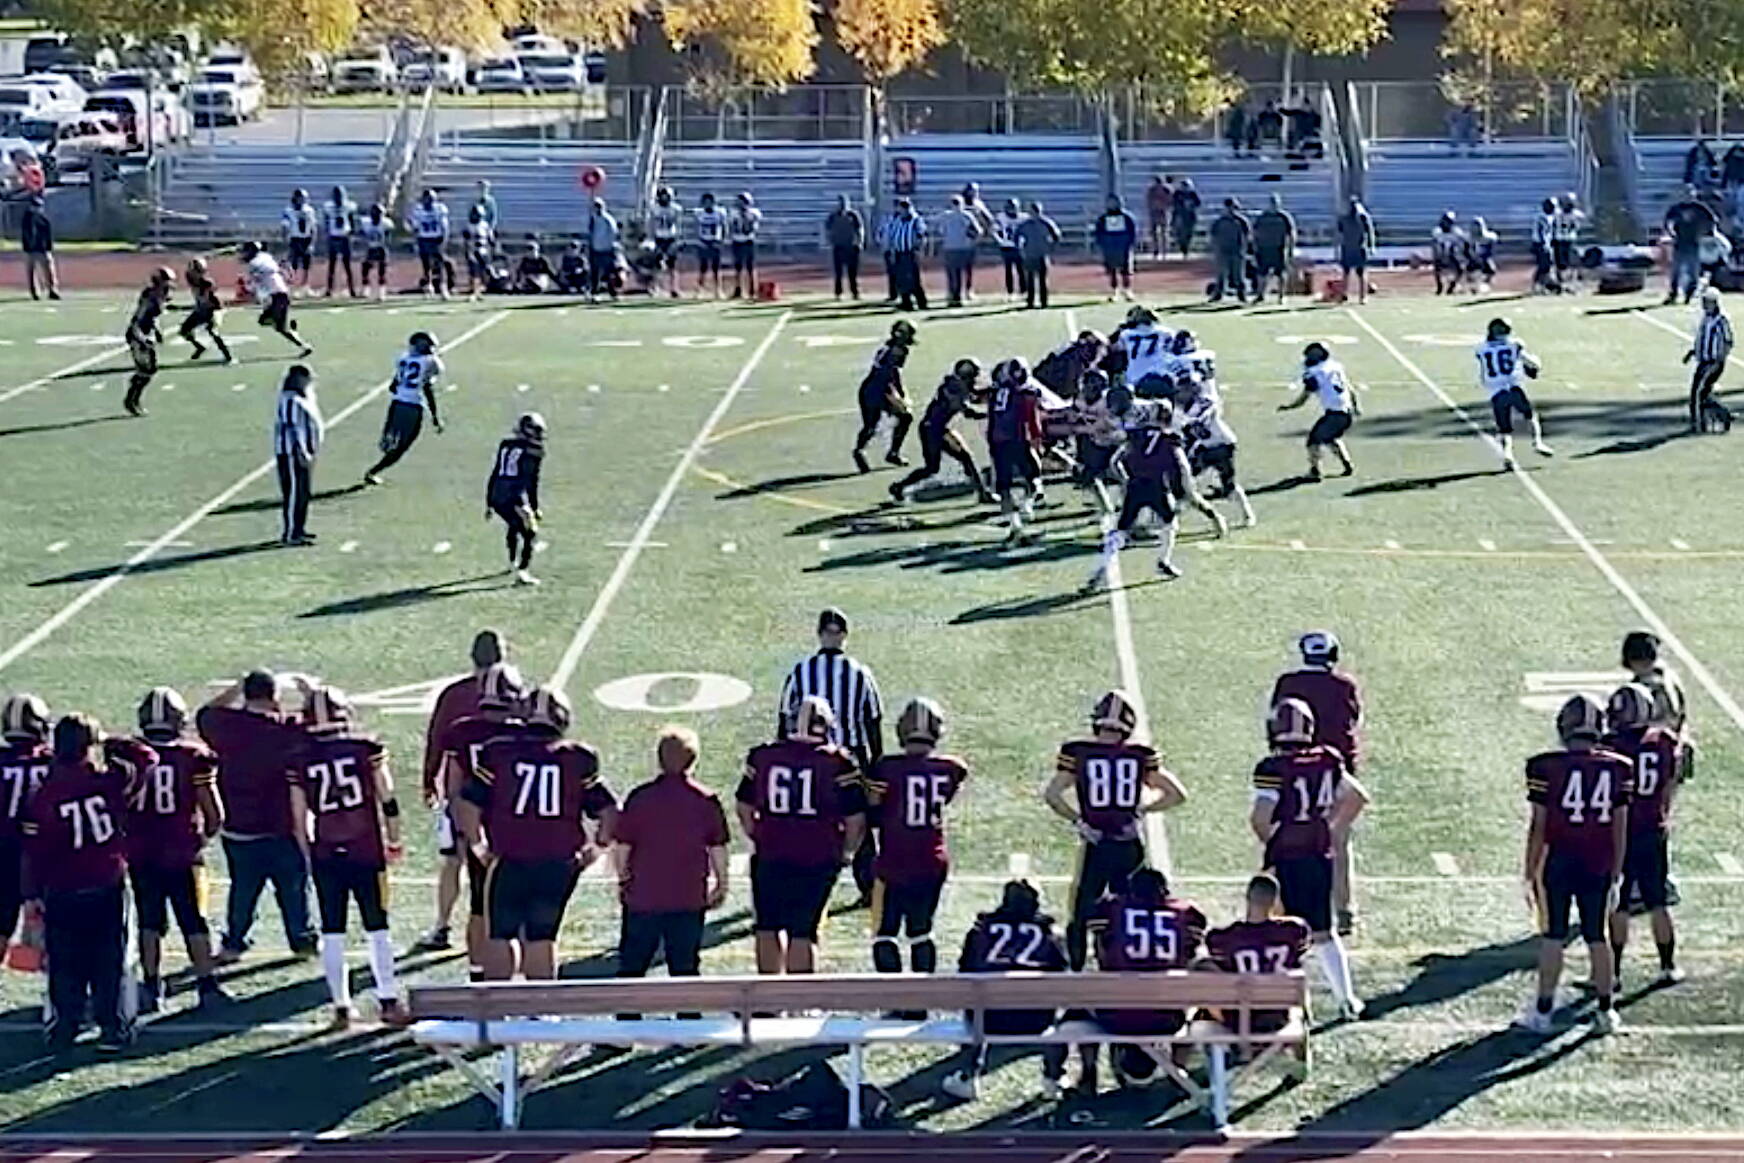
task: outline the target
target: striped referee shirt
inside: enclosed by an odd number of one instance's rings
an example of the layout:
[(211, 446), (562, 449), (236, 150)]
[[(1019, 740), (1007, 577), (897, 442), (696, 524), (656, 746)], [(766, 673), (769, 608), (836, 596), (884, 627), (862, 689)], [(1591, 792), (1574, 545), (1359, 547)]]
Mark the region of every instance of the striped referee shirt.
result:
[(313, 398), (285, 389), (279, 393), (274, 430), (274, 450), (276, 455), (289, 455), (304, 461), (312, 461), (318, 454), (324, 433), (324, 425), (317, 403)]
[(783, 685), (780, 702), (780, 730), (783, 735), (790, 728), (800, 703), (808, 697), (821, 697), (833, 708), (838, 724), (836, 741), (854, 752), (864, 761), (882, 755), (882, 700), (876, 680), (871, 669), (839, 650), (821, 649), (796, 663)]
[(1719, 363), (1728, 359), (1734, 344), (1733, 330), (1725, 313), (1703, 314), (1697, 328), (1694, 347), (1696, 358), (1702, 363)]
[(892, 253), (911, 253), (920, 249), (928, 233), (927, 223), (918, 214), (910, 217), (893, 216), (886, 220), (882, 234), (882, 249)]

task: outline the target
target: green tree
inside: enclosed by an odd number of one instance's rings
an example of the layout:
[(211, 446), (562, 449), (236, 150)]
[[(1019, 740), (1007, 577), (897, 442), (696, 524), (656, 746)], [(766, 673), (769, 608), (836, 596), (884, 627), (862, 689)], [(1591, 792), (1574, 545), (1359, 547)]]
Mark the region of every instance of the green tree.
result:
[(1524, 79), (1568, 83), (1585, 99), (1597, 98), (1621, 79), (1647, 74), (1678, 62), (1685, 49), (1675, 9), (1656, 0), (1446, 0), (1449, 23), (1442, 50), (1468, 84), (1488, 87), (1498, 79)]
[(475, 51), (487, 49), (502, 42), (503, 29), (519, 20), (520, 7), (516, 0), (364, 0), (361, 6), (361, 25), (367, 31), (381, 37), (392, 35), (405, 36), (425, 44), (447, 44)]
[(935, 0), (838, 0), (832, 15), (837, 41), (858, 63), (867, 81), (880, 90), (889, 79), (917, 66), (945, 40), (945, 32)]
[(1243, 41), (1278, 47), (1284, 54), (1283, 86), (1287, 92), (1292, 87), (1294, 58), (1297, 51), (1313, 55), (1344, 55), (1362, 53), (1387, 36), (1386, 18), (1395, 0), (1289, 0), (1285, 4), (1270, 0), (1233, 0), (1230, 18), (1233, 33)]

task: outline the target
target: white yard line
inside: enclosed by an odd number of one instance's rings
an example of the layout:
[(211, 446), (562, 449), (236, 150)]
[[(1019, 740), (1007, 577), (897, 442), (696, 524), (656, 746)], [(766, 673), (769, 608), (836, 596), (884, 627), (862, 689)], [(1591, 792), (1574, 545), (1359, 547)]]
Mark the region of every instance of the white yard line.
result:
[[(258, 465), (85, 589), (38, 626), (0, 653), (0, 672), (4, 670), (29, 652), (117, 585), (140, 566), (186, 536), (196, 526), (275, 468), (275, 461), (270, 459)], [(391, 386), (392, 380), (384, 380), (352, 401), (326, 421), (328, 430), (335, 427), (378, 398)], [(508, 317), (508, 312), (500, 311), (486, 318), (448, 343), (445, 350), (453, 350)]]
[[(1511, 473), (1595, 568), (1679, 660), (1738, 730), (1744, 733), (1744, 708), (1723, 688), (1713, 674), (1546, 491), (1531, 475), (1516, 468)], [(1499, 456), (1501, 448), (1494, 437), (1415, 363), (1358, 312), (1348, 311), (1348, 315), (1478, 436)]]
[(98, 363), (124, 349), (124, 345), (119, 344), (105, 348), (74, 363), (43, 376), (0, 392), (0, 405), (7, 402), (18, 396), (46, 386), (60, 378), (74, 374)]
[(761, 342), (757, 345), (679, 459), (571, 640), (550, 680), (550, 685), (561, 690), (572, 678), (584, 654), (643, 551), (652, 543), (652, 535), (693, 464), (792, 316), (792, 311), (786, 311), (777, 319)]

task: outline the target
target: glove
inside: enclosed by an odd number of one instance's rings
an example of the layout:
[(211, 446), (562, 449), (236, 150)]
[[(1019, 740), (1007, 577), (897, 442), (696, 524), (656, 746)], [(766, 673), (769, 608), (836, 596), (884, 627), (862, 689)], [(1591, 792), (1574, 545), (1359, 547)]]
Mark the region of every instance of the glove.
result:
[(1533, 365), (1527, 364), (1523, 369), (1527, 377), (1531, 379), (1537, 379), (1540, 373), (1539, 368)]

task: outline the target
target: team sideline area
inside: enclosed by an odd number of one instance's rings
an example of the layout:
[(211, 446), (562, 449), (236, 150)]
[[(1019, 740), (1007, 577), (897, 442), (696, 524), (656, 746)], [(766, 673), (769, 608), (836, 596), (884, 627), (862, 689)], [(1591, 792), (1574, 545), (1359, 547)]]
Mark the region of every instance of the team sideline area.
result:
[[(1084, 493), (1052, 486), (1032, 545), (1011, 545), (965, 484), (887, 504), (895, 469), (855, 472), (856, 388), (895, 316), (805, 295), (778, 304), (636, 303), (585, 308), (562, 299), (297, 305), (328, 426), (310, 521), (318, 546), (282, 550), (269, 430), (290, 349), (238, 311), (227, 325), (237, 364), (195, 363), (172, 341), (139, 420), (124, 415), (126, 293), (5, 304), (0, 391), (0, 690), (29, 690), (122, 731), (148, 687), (173, 684), (196, 705), (254, 665), (315, 674), (352, 692), (363, 724), (387, 742), (406, 806), (406, 857), (392, 871), (391, 921), (404, 982), (463, 982), (464, 955), (407, 953), (431, 919), (437, 858), (430, 816), (414, 799), (429, 697), (466, 670), (474, 629), (502, 627), (528, 677), (564, 687), (618, 794), (652, 775), (655, 732), (673, 720), (701, 734), (700, 780), (728, 798), (747, 748), (769, 739), (780, 682), (828, 605), (850, 614), (852, 652), (876, 669), (892, 716), (915, 693), (938, 699), (971, 777), (947, 815), (953, 866), (936, 926), (943, 966), (1013, 874), (1030, 877), (1063, 920), (1079, 839), (1040, 800), (1060, 741), (1083, 734), (1091, 702), (1115, 684), (1141, 698), (1156, 747), (1189, 793), (1152, 855), (1216, 926), (1233, 919), (1259, 856), (1247, 820), (1268, 695), (1304, 629), (1332, 628), (1365, 689), (1368, 751), (1350, 958), (1366, 1017), (1316, 1030), (1307, 1080), (1289, 1089), (1256, 1079), (1235, 1095), (1238, 1131), (1374, 1134), (1391, 1131), (1722, 1131), (1743, 1126), (1744, 980), (1735, 909), (1744, 874), (1738, 806), (1744, 775), (1744, 635), (1730, 601), (1744, 547), (1733, 437), (1686, 435), (1687, 350), (1696, 312), (1647, 298), (1439, 298), (1398, 290), (1359, 308), (1314, 304), (1227, 311), (1164, 296), (1151, 305), (1212, 350), (1258, 523), (1217, 540), (1197, 512), (1181, 516), (1180, 580), (1156, 580), (1150, 545), (1134, 544), (1106, 592), (1082, 591), (1103, 539)], [(461, 1076), (403, 1034), (365, 1022), (331, 1033), (319, 964), (289, 960), (269, 904), (249, 956), (220, 974), (235, 1004), (195, 1014), (177, 938), (166, 940), (172, 996), (123, 1057), (45, 1057), (35, 976), (0, 974), (0, 1127), (39, 1134), (477, 1131), (494, 1117)], [(1509, 1028), (1530, 993), (1538, 942), (1522, 891), (1526, 757), (1556, 745), (1552, 716), (1567, 695), (1615, 687), (1620, 639), (1653, 628), (1687, 687), (1700, 756), (1672, 835), (1682, 984), (1650, 989), (1654, 951), (1640, 922), (1625, 964), (1619, 1035), (1564, 1021), (1549, 1037)], [(676, 1049), (583, 1055), (524, 1107), (527, 1129), (644, 1131), (689, 1125), (731, 1078), (781, 1076), (827, 1052)], [(1103, 1091), (1072, 1125), (1037, 1097), (1034, 1055), (996, 1056), (976, 1102), (941, 1098), (948, 1049), (889, 1046), (867, 1060), (903, 1125), (925, 1129), (1146, 1128), (1173, 1103), (1160, 1090)], [(1084, 327), (1112, 331), (1127, 306), (1063, 295), (1051, 310), (1020, 312), (996, 300), (923, 316), (905, 377), (918, 411), (957, 358), (1036, 360)], [(530, 409), (547, 421), (537, 589), (502, 573), (502, 528), (484, 521), (484, 481), (499, 442)], [(1532, 389), (1557, 456), (1502, 470), (1471, 354), (1499, 313), (1544, 365)], [(443, 419), (375, 490), (356, 487), (373, 461), (393, 362), (417, 329), (441, 341)], [(1286, 413), (1309, 341), (1325, 343), (1363, 392), (1348, 478), (1306, 481), (1302, 443), (1315, 409)], [(620, 918), (612, 879), (590, 873), (571, 900), (560, 942), (565, 975), (611, 974)], [(751, 971), (749, 878), (736, 858), (732, 891), (705, 931), (704, 974)], [(824, 971), (870, 972), (868, 922), (844, 877), (821, 938)], [(1388, 1158), (1466, 1151), (1583, 1155), (1580, 1144), (1403, 1139)], [(1148, 1139), (1184, 1159), (1282, 1158), (1249, 1141), (1216, 1148)], [(214, 1159), (285, 1148), (239, 1141), (161, 1149)], [(1654, 1158), (1723, 1158), (1730, 1145), (1665, 1142)], [(470, 1157), (475, 1148), (432, 1138), (416, 1157)], [(215, 849), (209, 917), (221, 916), (224, 869)], [(711, 1147), (623, 1149), (694, 1157)], [(927, 1151), (986, 1151), (983, 1138)], [(1336, 1012), (1316, 978), (1316, 1016)], [(1565, 979), (1587, 972), (1578, 946)]]

